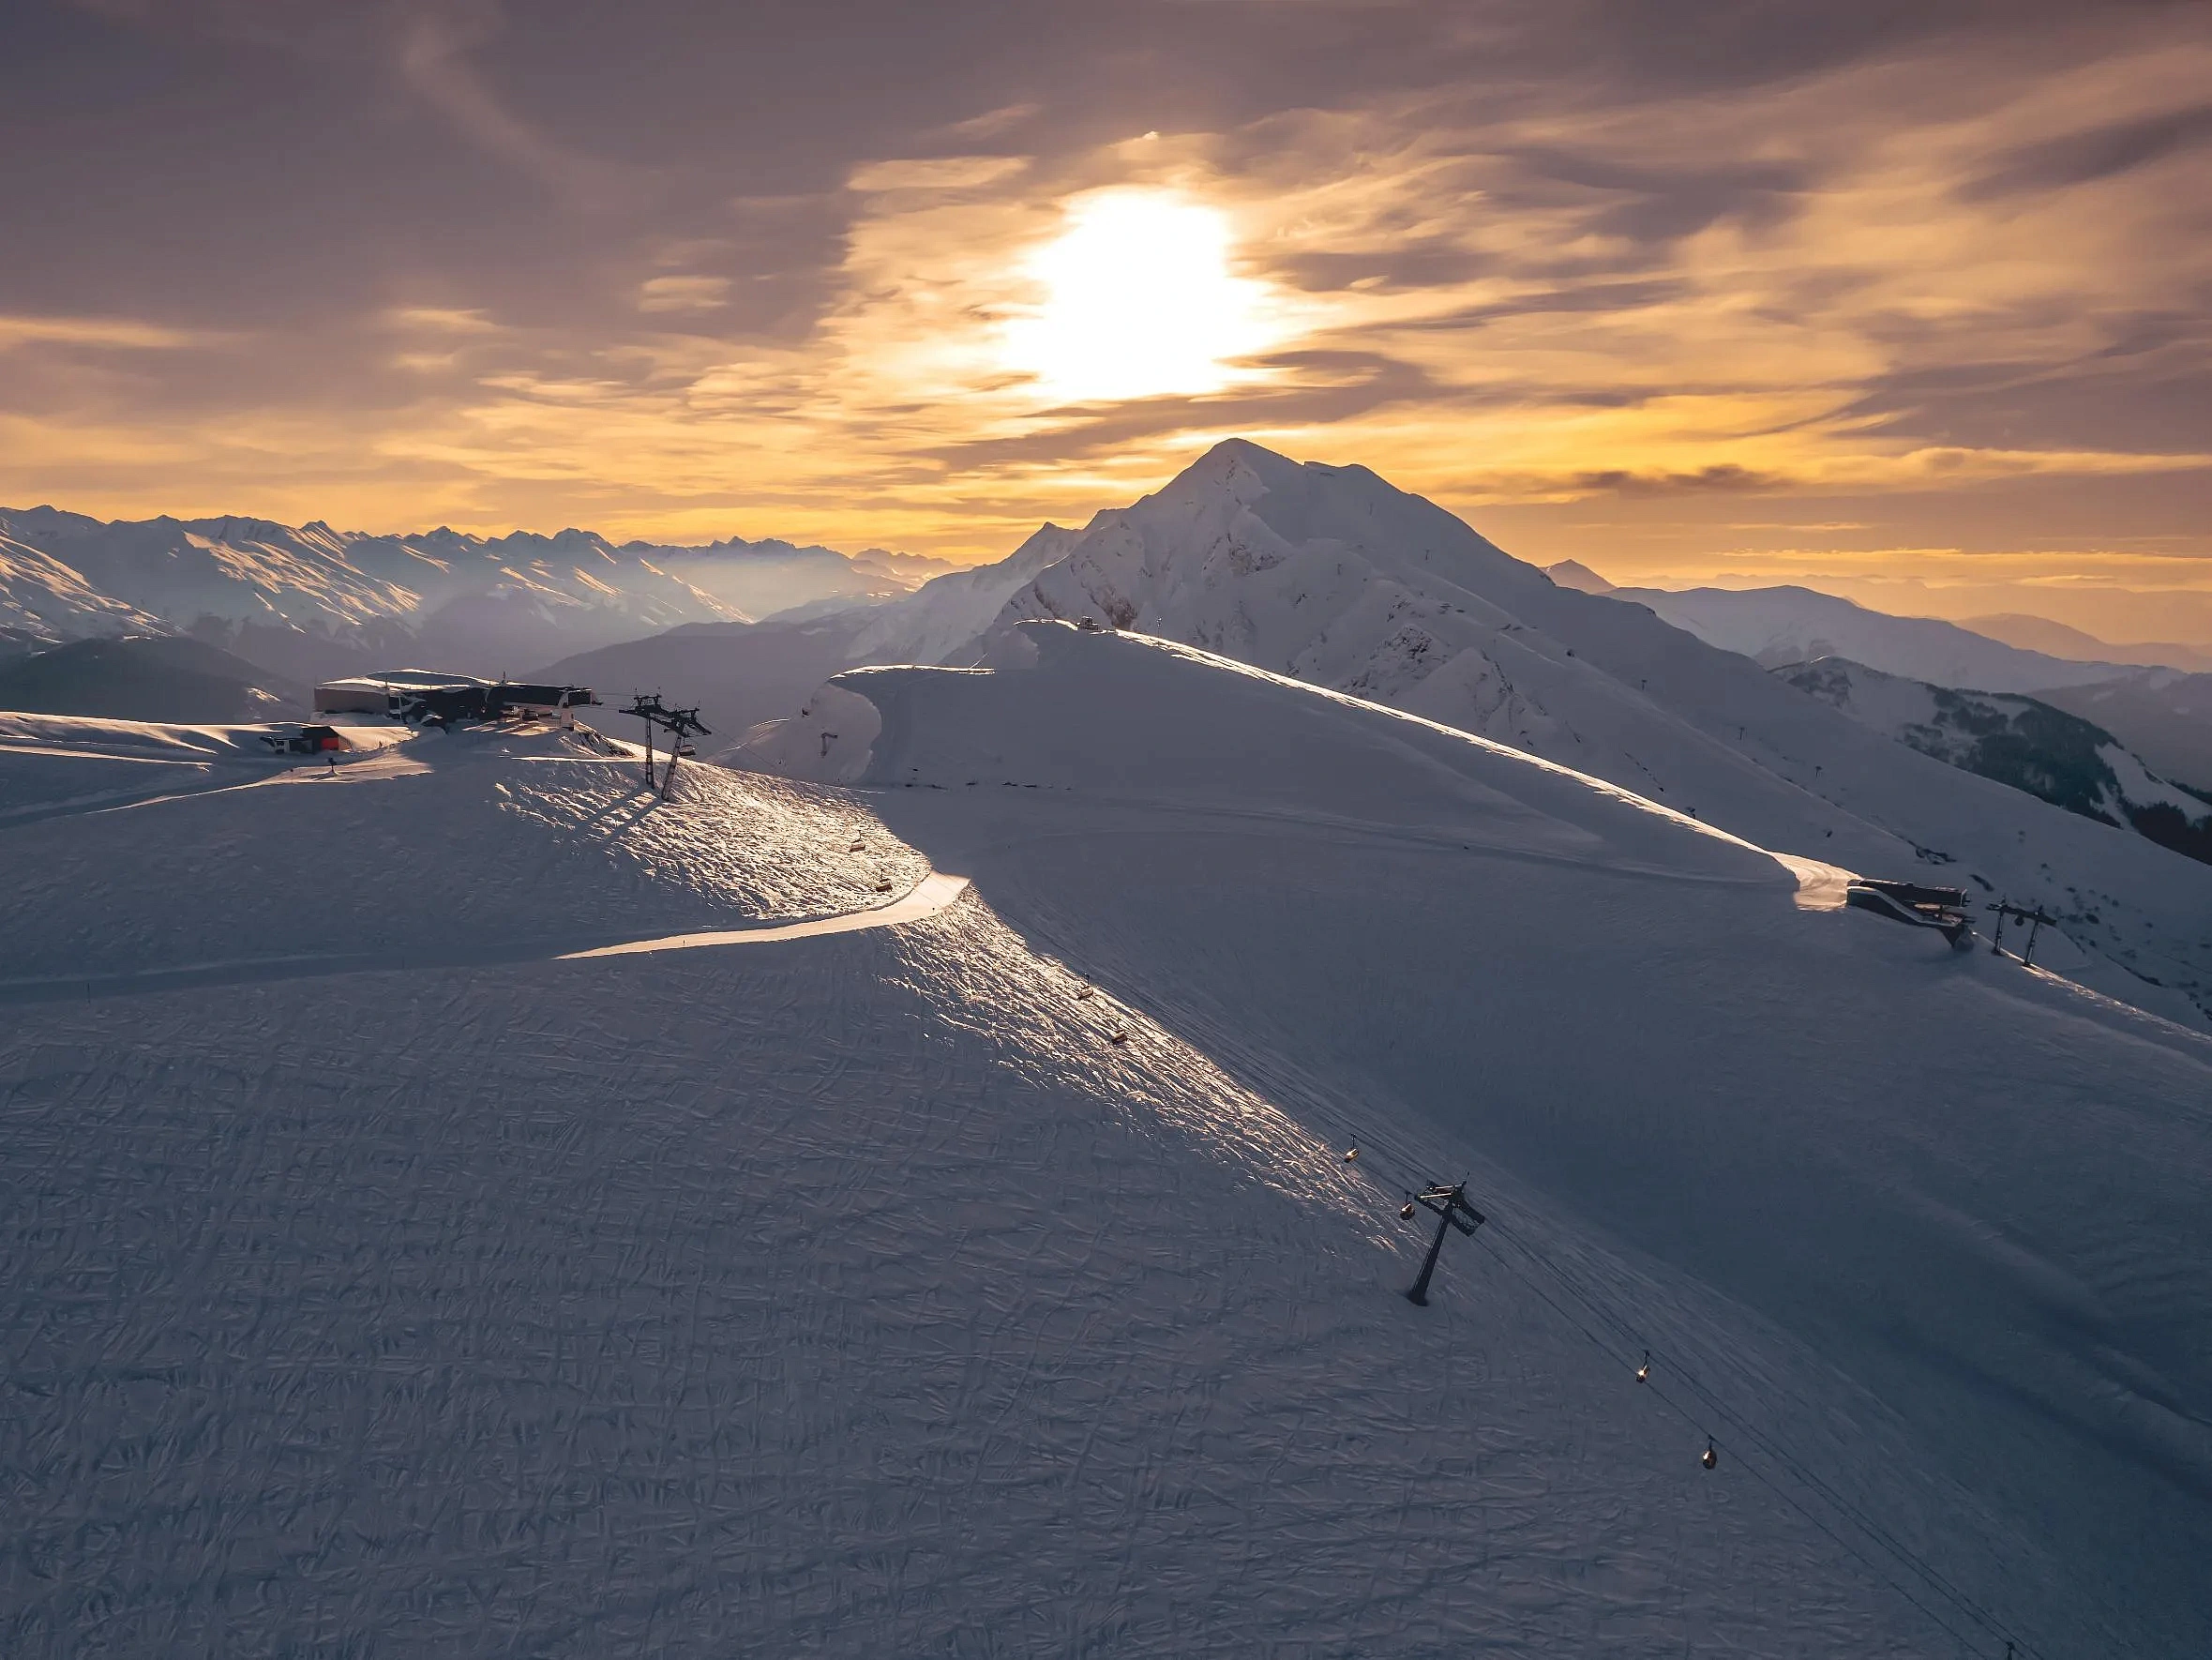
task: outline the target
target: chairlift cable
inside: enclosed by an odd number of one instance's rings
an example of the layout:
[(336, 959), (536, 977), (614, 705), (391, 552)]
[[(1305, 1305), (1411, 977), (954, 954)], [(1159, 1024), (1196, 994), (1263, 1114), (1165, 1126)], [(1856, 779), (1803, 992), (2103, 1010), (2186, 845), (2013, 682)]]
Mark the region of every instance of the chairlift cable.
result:
[[(1805, 1504), (1745, 1452), (1745, 1447), (1818, 1496), (1862, 1532), (1867, 1540), (1991, 1637), (2016, 1644), (2018, 1660), (2041, 1660), (2038, 1651), (2013, 1636), (1996, 1616), (1794, 1456), (1749, 1426), (1690, 1370), (1665, 1358), (1625, 1320), (1584, 1291), (1569, 1275), (1497, 1218), (1494, 1209), (1484, 1230), (1493, 1237), (1493, 1259), (1509, 1268), (1542, 1301), (1609, 1359), (1622, 1347), (1631, 1354), (1648, 1353), (1653, 1379), (1662, 1371), (1679, 1380), (1704, 1411), (1648, 1378), (1644, 1386), (1667, 1408), (1717, 1446), (1709, 1424), (1716, 1421), (1730, 1429), (1738, 1464), (1942, 1630), (1971, 1650), (1974, 1641), (1861, 1548)], [(1350, 1114), (1307, 1101), (1302, 1118), (1337, 1148), (1359, 1146), (1360, 1159), (1387, 1193), (1417, 1191), (1429, 1185), (1426, 1177), (1408, 1179), (1407, 1172), (1420, 1167), (1387, 1138), (1351, 1133)], [(1593, 1320), (1618, 1336), (1611, 1341), (1549, 1294), (1513, 1256), (1542, 1271)]]
[[(1620, 1317), (1592, 1301), (1566, 1274), (1499, 1221), (1493, 1211), (1485, 1233), (1546, 1274), (1599, 1323), (1619, 1334), (1619, 1344), (1607, 1340), (1555, 1299), (1502, 1249), (1493, 1248), (1492, 1259), (1509, 1268), (1541, 1300), (1611, 1360), (1617, 1346), (1646, 1354), (1651, 1369), (1643, 1386), (1687, 1425), (1707, 1430), (1709, 1447), (1718, 1441), (1699, 1411), (1653, 1380), (1662, 1370), (1681, 1382), (1735, 1438), (1738, 1464), (1963, 1647), (1973, 1648), (1972, 1639), (1791, 1491), (1743, 1451), (1746, 1446), (1833, 1506), (1888, 1556), (1989, 1635), (2014, 1647), (2019, 1660), (2042, 1660), (2039, 1651), (2012, 1635), (1994, 1614), (1803, 1464), (1746, 1424), (1691, 1372), (1656, 1351)], [(1363, 1169), (1385, 1195), (1418, 1191), (1430, 1185), (1429, 1177), (1410, 1174), (1449, 1161), (1410, 1154), (1394, 1135), (1377, 1135), (1372, 1119), (1355, 1129), (1355, 1121), (1365, 1117), (1351, 1107), (1304, 1094), (1298, 1117), (1321, 1146), (1337, 1150), (1332, 1164), (1340, 1170), (1354, 1168), (1342, 1150), (1358, 1148), (1357, 1167)]]
[[(1625, 1320), (1593, 1300), (1565, 1273), (1508, 1227), (1501, 1227), (1493, 1212), (1488, 1230), (1495, 1242), (1542, 1271), (1597, 1322), (1618, 1335), (1618, 1343), (1607, 1339), (1549, 1294), (1531, 1274), (1494, 1247), (1492, 1258), (1513, 1272), (1527, 1289), (1609, 1359), (1618, 1346), (1647, 1355), (1647, 1364), (1678, 1377), (1713, 1418), (1726, 1425), (1740, 1441), (1821, 1497), (1861, 1530), (1868, 1539), (1986, 1632), (2016, 1646), (2020, 1660), (2039, 1660), (2037, 1651), (2010, 1636), (1996, 1617), (1848, 1500), (1739, 1418), (1685, 1366), (1678, 1366), (1651, 1350)], [(1738, 1446), (1738, 1461), (1753, 1476), (1947, 1634), (1970, 1649), (1974, 1642), (1866, 1552), (1807, 1506)], [(1340, 1147), (1358, 1145), (1361, 1159), (1377, 1177), (1394, 1176), (1382, 1186), (1410, 1192), (1428, 1185), (1426, 1177), (1407, 1181), (1405, 1171), (1418, 1167), (1384, 1139), (1348, 1134), (1348, 1115), (1331, 1109), (1316, 1111), (1310, 1099), (1302, 1118), (1322, 1121), (1313, 1125)], [(1651, 1394), (1691, 1426), (1707, 1430), (1709, 1447), (1718, 1443), (1703, 1414), (1647, 1376), (1643, 1381)]]
[[(1687, 1388), (1696, 1395), (1712, 1413), (1731, 1421), (1743, 1440), (1824, 1498), (1900, 1559), (1919, 1564), (1917, 1569), (1931, 1586), (1969, 1611), (2000, 1637), (2008, 1635), (1995, 1616), (1934, 1569), (1857, 1506), (1732, 1411), (1686, 1366), (1675, 1369)], [(1629, 1329), (1617, 1318), (1601, 1309), (1559, 1269), (1537, 1254), (1526, 1242), (1512, 1237), (1509, 1230), (1497, 1235), (1548, 1273), (1581, 1305), (1625, 1332)]]
[[(1773, 1461), (1855, 1522), (1874, 1543), (1997, 1639), (2015, 1644), (2024, 1660), (2039, 1660), (2038, 1652), (2014, 1636), (1993, 1614), (1828, 1485), (1754, 1430), (1711, 1395), (1687, 1368), (1667, 1368), (1764, 1457)], [(1620, 1319), (1599, 1309), (1557, 1268), (1493, 1221), (1493, 1259), (1515, 1274), (1527, 1288), (1611, 1359), (1614, 1347), (1555, 1300), (1527, 1274), (1494, 1246), (1507, 1244), (1531, 1263), (1544, 1269), (1566, 1292), (1601, 1321), (1627, 1331)], [(1886, 1582), (1915, 1607), (1964, 1645), (1971, 1640), (1904, 1586), (1749, 1458), (1738, 1446), (1736, 1459), (1747, 1471)], [(1645, 1388), (1693, 1428), (1707, 1428), (1696, 1411), (1648, 1379)], [(1708, 1428), (1708, 1446), (1717, 1444)]]

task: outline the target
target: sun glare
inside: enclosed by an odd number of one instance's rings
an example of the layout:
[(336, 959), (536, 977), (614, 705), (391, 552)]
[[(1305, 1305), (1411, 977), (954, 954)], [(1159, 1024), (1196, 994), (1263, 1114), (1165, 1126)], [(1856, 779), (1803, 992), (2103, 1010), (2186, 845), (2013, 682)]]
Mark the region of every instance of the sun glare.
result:
[(1065, 400), (1106, 400), (1212, 392), (1230, 383), (1232, 361), (1267, 344), (1263, 284), (1233, 274), (1229, 266), (1229, 226), (1222, 213), (1166, 191), (1119, 189), (1092, 194), (1071, 204), (1065, 232), (1029, 258), (1023, 269), (1045, 292), (1038, 309), (1007, 324), (1004, 341), (1007, 367), (1031, 376), (1046, 394)]

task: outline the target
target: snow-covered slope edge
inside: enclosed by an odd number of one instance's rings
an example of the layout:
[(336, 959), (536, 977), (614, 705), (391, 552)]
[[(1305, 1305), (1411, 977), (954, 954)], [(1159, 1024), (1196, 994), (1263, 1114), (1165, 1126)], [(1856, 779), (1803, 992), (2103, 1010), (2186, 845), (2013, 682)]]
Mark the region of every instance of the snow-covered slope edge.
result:
[(2095, 824), (1920, 756), (1628, 601), (1560, 588), (1432, 504), (1396, 490), (1364, 468), (1299, 464), (1249, 443), (1228, 440), (1135, 506), (1099, 514), (1066, 554), (1016, 594), (999, 622), (1087, 616), (1193, 645), (1489, 736), (1717, 823), (1762, 846), (1884, 875), (1949, 880), (2066, 917), (2066, 972), (2144, 1007), (2212, 1022), (2212, 872), (2124, 832)]

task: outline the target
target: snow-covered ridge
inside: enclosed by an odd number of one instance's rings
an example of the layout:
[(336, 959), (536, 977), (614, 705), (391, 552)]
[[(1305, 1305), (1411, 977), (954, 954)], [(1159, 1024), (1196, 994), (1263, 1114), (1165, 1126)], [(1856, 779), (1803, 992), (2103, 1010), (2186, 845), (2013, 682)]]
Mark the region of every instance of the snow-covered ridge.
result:
[(79, 638), (161, 628), (161, 619), (97, 589), (82, 573), (56, 556), (0, 531), (0, 643), (53, 643)]
[[(1670, 869), (1700, 868), (1695, 848), (1711, 840), (1753, 859), (1726, 863), (1779, 884), (1798, 880), (1762, 848), (1635, 793), (1461, 730), (1166, 640), (1058, 623), (1023, 623), (1000, 645), (998, 668), (865, 668), (839, 674), (791, 718), (760, 731), (743, 756), (789, 777), (825, 782), (942, 789), (975, 781), (1093, 793), (1137, 787), (1148, 793), (1246, 809), (1309, 798), (1320, 778), (1338, 795), (1370, 795), (1377, 759), (1397, 780), (1391, 816), (1401, 823), (1518, 821), (1512, 829), (1530, 847), (1548, 839), (1529, 830), (1541, 811), (1561, 849), (1594, 847), (1606, 838), (1635, 849), (1648, 837), (1678, 851), (1666, 856)], [(1019, 675), (1036, 668), (1051, 682), (1049, 695), (1027, 701)], [(956, 711), (971, 703), (990, 718), (968, 721)], [(1302, 719), (1267, 718), (1287, 701)], [(1087, 712), (1080, 729), (1067, 728), (1071, 705)], [(1012, 766), (1020, 777), (989, 779)]]
[(1885, 876), (1925, 876), (2044, 909), (2065, 919), (2064, 967), (2103, 991), (2203, 1025), (2212, 1015), (2212, 868), (1923, 756), (1625, 598), (1563, 589), (1433, 504), (1394, 489), (1365, 468), (1301, 464), (1244, 441), (1222, 443), (1152, 496), (1096, 517), (1064, 554), (1015, 594), (996, 625), (1001, 632), (1027, 619), (1084, 617), (1184, 643), (1486, 736), (1718, 825), (1764, 848)]

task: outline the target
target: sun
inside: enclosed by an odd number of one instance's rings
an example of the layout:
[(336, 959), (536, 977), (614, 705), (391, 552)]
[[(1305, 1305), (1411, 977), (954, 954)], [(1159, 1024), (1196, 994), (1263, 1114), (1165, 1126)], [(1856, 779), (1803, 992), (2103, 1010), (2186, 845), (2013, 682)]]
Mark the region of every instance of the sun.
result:
[(1004, 325), (1005, 366), (1031, 378), (1049, 396), (1067, 400), (1101, 401), (1216, 392), (1236, 379), (1233, 362), (1270, 344), (1265, 284), (1232, 272), (1230, 224), (1221, 212), (1171, 191), (1121, 188), (1089, 194), (1069, 204), (1064, 232), (1029, 256), (1022, 271), (1043, 293), (1042, 304)]

